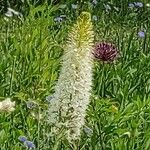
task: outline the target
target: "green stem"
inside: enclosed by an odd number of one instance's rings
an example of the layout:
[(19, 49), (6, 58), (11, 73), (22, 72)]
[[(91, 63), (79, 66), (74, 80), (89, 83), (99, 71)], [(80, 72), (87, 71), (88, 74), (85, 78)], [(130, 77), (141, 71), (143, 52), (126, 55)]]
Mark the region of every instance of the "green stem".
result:
[(40, 150), (39, 146), (40, 142), (40, 113), (41, 111), (39, 106), (38, 113), (38, 135), (37, 146), (37, 150)]
[(15, 68), (16, 57), (14, 57), (13, 66), (12, 67), (12, 71), (11, 75), (10, 82), (9, 95), (13, 94), (12, 93), (12, 88), (14, 76), (14, 72)]

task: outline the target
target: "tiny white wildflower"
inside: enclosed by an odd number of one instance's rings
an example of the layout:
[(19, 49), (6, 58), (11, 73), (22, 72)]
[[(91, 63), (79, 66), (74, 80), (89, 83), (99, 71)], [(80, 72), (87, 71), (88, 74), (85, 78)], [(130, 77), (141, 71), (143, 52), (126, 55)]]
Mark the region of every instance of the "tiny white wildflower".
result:
[(97, 21), (98, 19), (96, 15), (93, 15), (92, 18), (94, 21)]
[(19, 12), (14, 10), (15, 9), (9, 8), (8, 7), (8, 12), (10, 12), (16, 15), (20, 15), (20, 13)]
[(72, 9), (77, 9), (78, 5), (74, 4), (71, 4)]
[(4, 101), (0, 102), (0, 111), (3, 112), (11, 112), (15, 110), (14, 105), (15, 107), (15, 102), (12, 102), (10, 98), (6, 98)]
[(11, 17), (13, 16), (12, 12), (8, 11), (4, 14), (6, 15), (4, 16)]

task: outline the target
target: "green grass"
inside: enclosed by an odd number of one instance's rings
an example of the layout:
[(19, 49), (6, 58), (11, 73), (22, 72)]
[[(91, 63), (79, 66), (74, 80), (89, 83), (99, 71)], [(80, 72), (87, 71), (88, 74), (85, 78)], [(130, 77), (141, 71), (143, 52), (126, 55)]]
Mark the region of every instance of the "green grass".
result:
[[(105, 12), (103, 5), (106, 1), (99, 2), (95, 8), (90, 2), (80, 5), (80, 10), (72, 10), (69, 1), (67, 8), (63, 9), (58, 5), (51, 5), (43, 4), (36, 7), (32, 5), (28, 6), (29, 13), (24, 19), (15, 17), (11, 18), (7, 22), (2, 14), (0, 21), (0, 27), (1, 31), (0, 36), (0, 99), (2, 100), (10, 96), (16, 103), (15, 111), (11, 113), (0, 113), (0, 150), (25, 150), (24, 146), (18, 139), (19, 135), (24, 135), (30, 140), (34, 142), (37, 150), (74, 149), (73, 146), (62, 140), (57, 137), (50, 137), (50, 128), (44, 118), (38, 119), (40, 113), (44, 116), (47, 105), (46, 96), (52, 94), (59, 74), (61, 58), (66, 38), (71, 26), (74, 22), (81, 11), (86, 10), (90, 11), (92, 15), (98, 15), (98, 21), (93, 21), (95, 34), (95, 41), (104, 40), (110, 41), (116, 44), (120, 53), (120, 57), (113, 63), (107, 64), (95, 61), (93, 72), (93, 88), (91, 102), (87, 111), (86, 125), (89, 129), (89, 134), (83, 130), (80, 141), (78, 141), (76, 149), (85, 150), (149, 150), (150, 148), (150, 84), (150, 24), (149, 20), (150, 8), (145, 7), (138, 9), (128, 9), (128, 1), (111, 1), (110, 5), (112, 9), (109, 13)], [(61, 22), (53, 22), (54, 18), (64, 13), (67, 17)], [(141, 29), (146, 29), (146, 38), (140, 38), (136, 35)], [(28, 109), (26, 103), (29, 101), (35, 101), (37, 104), (34, 109)], [(118, 7), (119, 11), (114, 10), (114, 6)], [(34, 112), (35, 117), (32, 116)]]

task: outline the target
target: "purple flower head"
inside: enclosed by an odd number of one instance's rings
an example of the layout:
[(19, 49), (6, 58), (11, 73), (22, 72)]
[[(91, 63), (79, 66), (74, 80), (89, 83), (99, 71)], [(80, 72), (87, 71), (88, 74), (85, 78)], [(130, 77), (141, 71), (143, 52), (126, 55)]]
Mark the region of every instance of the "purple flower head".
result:
[(27, 138), (24, 136), (19, 136), (18, 140), (21, 142), (23, 142), (27, 141)]
[(129, 7), (132, 8), (137, 7), (138, 8), (142, 8), (143, 7), (143, 3), (141, 2), (132, 2), (134, 3), (129, 3)]
[(134, 2), (135, 7), (139, 7), (142, 8), (143, 7), (143, 3), (141, 2)]
[(106, 62), (112, 62), (118, 55), (118, 51), (116, 47), (116, 46), (111, 43), (104, 42), (100, 42), (96, 44), (93, 52), (94, 57), (99, 60)]
[(96, 5), (98, 3), (97, 0), (93, 0), (92, 3)]
[(71, 4), (72, 9), (77, 9), (78, 5), (74, 4)]
[(24, 142), (25, 146), (29, 149), (34, 149), (35, 148), (35, 144), (32, 142), (27, 140), (27, 141)]
[(144, 38), (145, 36), (145, 32), (144, 31), (140, 31), (139, 30), (138, 35), (140, 38)]

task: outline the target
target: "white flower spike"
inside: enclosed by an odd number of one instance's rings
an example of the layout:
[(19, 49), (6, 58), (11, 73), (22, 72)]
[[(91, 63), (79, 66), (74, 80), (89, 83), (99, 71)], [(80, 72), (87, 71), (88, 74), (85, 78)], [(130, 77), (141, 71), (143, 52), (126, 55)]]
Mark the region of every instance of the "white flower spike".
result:
[(55, 88), (55, 92), (49, 106), (49, 122), (54, 124), (60, 128), (64, 127), (67, 138), (70, 142), (78, 139), (80, 135), (80, 130), (84, 123), (84, 119), (86, 114), (86, 110), (90, 101), (90, 94), (92, 82), (92, 51), (94, 35), (93, 28), (91, 20), (91, 15), (87, 12), (82, 12), (78, 18), (76, 24), (73, 26), (68, 38), (68, 42), (67, 42), (63, 58), (62, 66), (59, 78)]

